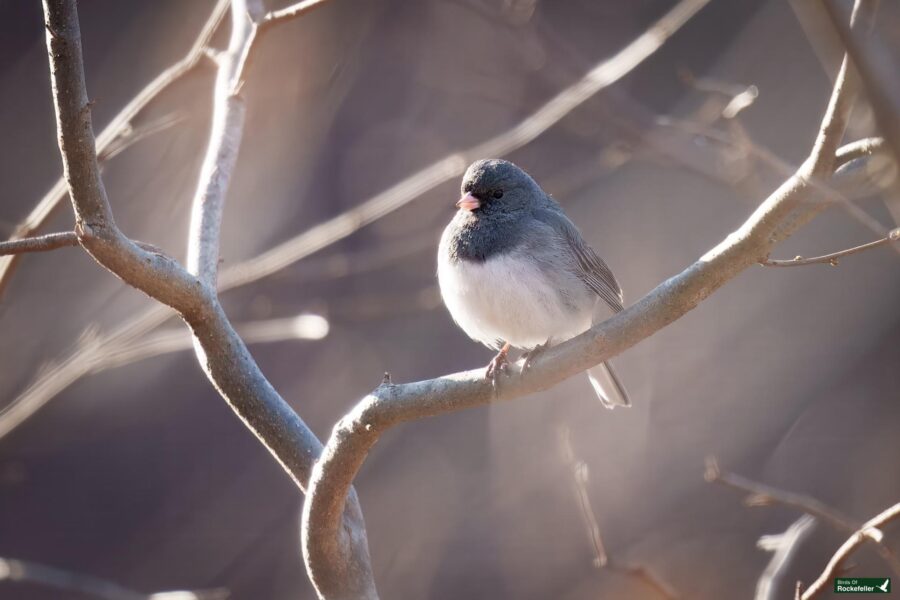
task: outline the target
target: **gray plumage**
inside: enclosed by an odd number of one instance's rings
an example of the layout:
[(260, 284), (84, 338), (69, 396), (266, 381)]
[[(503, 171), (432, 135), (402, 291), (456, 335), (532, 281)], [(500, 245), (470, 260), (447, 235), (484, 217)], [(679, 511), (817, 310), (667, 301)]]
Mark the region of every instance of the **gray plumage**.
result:
[[(463, 177), (462, 193), (469, 208), (461, 208), (444, 231), (439, 248), (438, 275), (442, 297), (454, 320), (471, 338), (498, 350), (507, 342), (514, 347), (529, 350), (546, 343), (555, 344), (575, 336), (623, 308), (621, 288), (607, 265), (587, 244), (559, 205), (524, 171), (506, 160), (491, 159), (474, 162)], [(605, 406), (630, 405), (627, 393), (610, 365), (605, 363), (588, 370), (592, 385)]]

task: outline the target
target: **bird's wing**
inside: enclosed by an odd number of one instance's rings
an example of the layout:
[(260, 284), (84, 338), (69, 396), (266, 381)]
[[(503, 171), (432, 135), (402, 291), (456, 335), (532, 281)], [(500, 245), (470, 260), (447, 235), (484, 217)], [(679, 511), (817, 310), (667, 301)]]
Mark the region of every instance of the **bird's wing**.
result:
[(583, 239), (577, 228), (560, 209), (554, 207), (542, 208), (534, 212), (535, 218), (553, 228), (565, 242), (574, 259), (575, 271), (579, 278), (594, 292), (615, 312), (623, 310), (623, 297), (621, 288), (610, 268)]

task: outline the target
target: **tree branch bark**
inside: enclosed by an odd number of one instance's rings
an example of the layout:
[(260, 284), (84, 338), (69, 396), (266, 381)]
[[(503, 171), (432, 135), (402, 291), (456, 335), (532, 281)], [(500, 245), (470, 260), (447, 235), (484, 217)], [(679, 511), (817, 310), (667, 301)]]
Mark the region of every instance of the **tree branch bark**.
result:
[(46, 234), (41, 236), (24, 238), (0, 242), (0, 255), (15, 255), (24, 253), (49, 251), (65, 247), (78, 246), (78, 236), (73, 232), (62, 232), (58, 233)]
[[(222, 310), (214, 289), (215, 274), (210, 256), (218, 252), (218, 224), (208, 225), (220, 218), (228, 181), (213, 169), (209, 180), (200, 182), (200, 226), (192, 226), (192, 246), (199, 248), (190, 272), (165, 255), (145, 250), (126, 237), (115, 224), (100, 175), (86, 89), (77, 10), (74, 0), (44, 0), (51, 79), (65, 177), (76, 215), (76, 230), (80, 243), (96, 261), (129, 284), (176, 310), (191, 328), (204, 370), (225, 400), (303, 490), (314, 461), (321, 450), (321, 443), (266, 379)], [(354, 557), (354, 590), (364, 593), (373, 588), (363, 516), (352, 490), (346, 508), (346, 527), (353, 531), (351, 551)], [(218, 130), (214, 127), (209, 150), (218, 165), (233, 166), (239, 138), (231, 127), (242, 120), (224, 116)], [(252, 42), (255, 22), (248, 26), (240, 20), (254, 18), (244, 0), (233, 0), (232, 15), (240, 41)], [(229, 73), (229, 86), (217, 85), (216, 93), (227, 93), (222, 110), (243, 106), (234, 103), (241, 67)], [(226, 57), (220, 69), (242, 64), (247, 48), (241, 45), (242, 56)]]

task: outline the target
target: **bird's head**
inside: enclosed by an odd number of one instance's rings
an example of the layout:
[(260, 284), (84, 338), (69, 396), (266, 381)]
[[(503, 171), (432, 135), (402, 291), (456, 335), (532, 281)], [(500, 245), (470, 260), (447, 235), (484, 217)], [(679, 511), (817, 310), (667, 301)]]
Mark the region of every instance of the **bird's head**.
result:
[(543, 197), (543, 192), (536, 182), (523, 170), (512, 163), (501, 159), (483, 159), (475, 162), (469, 167), (464, 175), (461, 186), (461, 197), (455, 205), (462, 210), (468, 211), (476, 215), (519, 211), (529, 209), (539, 198)]

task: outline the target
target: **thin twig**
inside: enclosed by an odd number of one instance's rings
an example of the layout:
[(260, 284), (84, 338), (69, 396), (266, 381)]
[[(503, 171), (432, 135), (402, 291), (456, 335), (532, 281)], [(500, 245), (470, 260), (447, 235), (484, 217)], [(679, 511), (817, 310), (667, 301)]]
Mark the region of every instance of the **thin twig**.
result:
[(2, 242), (0, 242), (0, 255), (13, 255), (34, 252), (43, 252), (65, 247), (78, 246), (78, 236), (73, 232), (60, 232)]
[[(748, 494), (744, 501), (747, 506), (753, 507), (777, 504), (801, 511), (817, 518), (828, 524), (837, 531), (843, 533), (852, 533), (861, 527), (861, 522), (846, 515), (840, 511), (810, 496), (778, 489), (768, 485), (754, 481), (737, 474), (721, 471), (717, 461), (713, 456), (706, 459), (704, 477), (707, 482), (714, 483)], [(900, 560), (888, 546), (879, 543), (876, 548), (877, 552), (897, 576), (900, 576)]]
[(74, 572), (29, 561), (0, 557), (0, 582), (38, 585), (70, 593), (92, 597), (102, 600), (224, 600), (229, 597), (228, 589), (214, 589), (210, 590), (161, 592), (148, 594), (135, 591), (112, 582), (89, 575)]
[(567, 426), (560, 426), (559, 431), (560, 450), (564, 462), (571, 471), (574, 489), (584, 523), (595, 554), (594, 565), (601, 569), (618, 572), (633, 578), (656, 591), (660, 597), (669, 600), (677, 600), (679, 596), (668, 584), (659, 578), (646, 566), (620, 562), (610, 557), (607, 552), (601, 536), (598, 521), (594, 512), (587, 487), (588, 475), (588, 468), (585, 462), (576, 457), (571, 441), (571, 432)]
[(900, 241), (900, 228), (895, 228), (889, 232), (886, 237), (878, 240), (840, 251), (820, 256), (809, 258), (805, 258), (798, 256), (793, 259), (787, 260), (778, 260), (768, 259), (760, 263), (762, 266), (775, 267), (791, 267), (818, 264), (827, 264), (831, 266), (837, 266), (841, 258), (878, 247), (890, 243)]
[(881, 543), (884, 536), (880, 530), (883, 526), (900, 517), (900, 503), (892, 506), (865, 523), (847, 539), (832, 557), (819, 577), (806, 590), (802, 596), (802, 600), (810, 600), (826, 590), (830, 581), (839, 571), (844, 562), (864, 543), (869, 540)]

